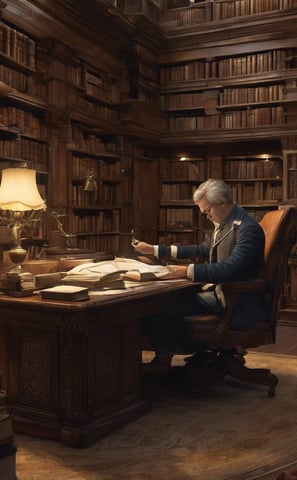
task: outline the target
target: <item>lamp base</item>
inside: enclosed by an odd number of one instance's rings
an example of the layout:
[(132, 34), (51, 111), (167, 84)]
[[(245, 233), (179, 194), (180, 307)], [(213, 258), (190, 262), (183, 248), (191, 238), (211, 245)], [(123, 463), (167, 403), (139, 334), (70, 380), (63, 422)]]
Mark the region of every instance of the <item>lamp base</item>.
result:
[(14, 265), (10, 271), (12, 272), (16, 272), (17, 273), (23, 271), (21, 264), (25, 259), (27, 255), (27, 251), (20, 246), (13, 247), (15, 248), (10, 249), (8, 253), (11, 261), (12, 261)]

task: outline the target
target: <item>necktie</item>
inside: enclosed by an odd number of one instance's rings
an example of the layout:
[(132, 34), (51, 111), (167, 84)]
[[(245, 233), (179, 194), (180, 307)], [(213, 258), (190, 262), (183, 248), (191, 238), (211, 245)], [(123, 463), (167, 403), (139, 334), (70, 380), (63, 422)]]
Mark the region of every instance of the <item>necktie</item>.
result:
[(211, 262), (216, 260), (213, 257), (213, 247), (215, 244), (217, 240), (218, 234), (220, 230), (220, 224), (216, 223), (212, 238), (211, 246), (209, 254), (209, 263), (213, 263)]
[(216, 243), (219, 231), (220, 231), (220, 224), (217, 224), (216, 222), (214, 231), (213, 236), (213, 240), (212, 244), (214, 245)]

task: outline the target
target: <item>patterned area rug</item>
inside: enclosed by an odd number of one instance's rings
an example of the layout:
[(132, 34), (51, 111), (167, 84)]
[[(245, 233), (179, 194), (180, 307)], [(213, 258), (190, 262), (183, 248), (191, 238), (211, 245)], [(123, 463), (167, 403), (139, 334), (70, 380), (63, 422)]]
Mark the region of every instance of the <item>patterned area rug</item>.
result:
[[(254, 367), (269, 368), (280, 377), (275, 398), (268, 398), (266, 387), (246, 385), (227, 379), (220, 385), (210, 387), (202, 396), (190, 397), (181, 384), (150, 383), (144, 387), (152, 399), (153, 407), (151, 412), (86, 449), (78, 450), (53, 442), (16, 434), (17, 447), (17, 473), (19, 480), (248, 480), (263, 478), (276, 479), (280, 471), (292, 468), (297, 459), (297, 357), (251, 353), (247, 357), (247, 365)], [(179, 365), (183, 358), (176, 357), (175, 360)]]

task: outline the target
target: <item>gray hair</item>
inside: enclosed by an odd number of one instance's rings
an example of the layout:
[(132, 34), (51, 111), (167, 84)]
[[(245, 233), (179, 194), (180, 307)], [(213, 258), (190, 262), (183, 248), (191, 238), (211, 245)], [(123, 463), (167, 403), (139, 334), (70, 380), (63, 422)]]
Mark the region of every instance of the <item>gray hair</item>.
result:
[(210, 179), (199, 185), (199, 187), (193, 192), (193, 200), (196, 205), (204, 196), (210, 203), (214, 203), (219, 202), (220, 198), (225, 198), (228, 204), (232, 203), (233, 201), (232, 193), (229, 187), (223, 180), (219, 179)]

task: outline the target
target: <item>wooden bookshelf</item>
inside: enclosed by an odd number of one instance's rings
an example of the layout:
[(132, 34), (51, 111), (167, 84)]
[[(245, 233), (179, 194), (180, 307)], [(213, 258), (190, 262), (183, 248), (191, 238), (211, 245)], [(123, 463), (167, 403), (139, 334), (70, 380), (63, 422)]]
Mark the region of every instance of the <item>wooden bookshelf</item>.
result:
[(273, 13), (294, 9), (297, 5), (295, 0), (262, 0), (261, 2), (257, 0), (217, 0), (213, 1), (209, 0), (200, 1), (196, 3), (189, 0), (167, 0), (167, 10), (163, 9), (159, 17), (159, 21), (163, 28), (176, 28), (186, 26), (190, 26), (198, 24), (226, 20), (238, 17), (254, 16), (255, 15)]
[(159, 173), (160, 181), (159, 229), (159, 238), (162, 243), (171, 244), (171, 243), (190, 244), (196, 243), (199, 239), (203, 239), (205, 233), (210, 227), (210, 223), (200, 215), (197, 208), (194, 204), (192, 199), (194, 191), (200, 183), (206, 180), (206, 160), (202, 158), (193, 160), (183, 160), (161, 159)]
[(284, 194), (283, 196), (285, 201), (289, 201), (297, 204), (297, 150), (283, 150), (284, 162)]
[[(0, 114), (0, 169), (24, 166), (36, 170), (36, 178), (40, 194), (48, 204), (49, 199), (48, 192), (48, 173), (49, 151), (47, 115), (48, 115), (48, 103), (43, 95), (44, 91), (39, 86), (36, 76), (36, 41), (29, 35), (0, 20), (0, 81), (2, 82)], [(44, 213), (40, 220), (30, 232), (36, 242), (40, 236), (40, 243), (47, 238), (48, 230), (46, 215)]]
[[(67, 223), (69, 231), (76, 236), (76, 247), (98, 251), (106, 251), (119, 254), (120, 247), (120, 156), (121, 146), (117, 137), (100, 133), (93, 129), (82, 124), (72, 123), (71, 128), (66, 130), (70, 135), (66, 144), (68, 166), (67, 168), (69, 181), (68, 188), (68, 198), (67, 203), (68, 219)], [(90, 191), (85, 190), (86, 181), (90, 176), (94, 189)]]
[[(283, 162), (282, 158), (272, 156), (268, 155), (256, 155), (253, 157), (225, 157), (223, 160), (223, 178), (229, 185), (232, 191), (234, 200), (249, 210), (251, 214), (260, 220), (267, 209), (277, 208), (283, 200)], [(261, 210), (258, 209), (261, 205)]]

